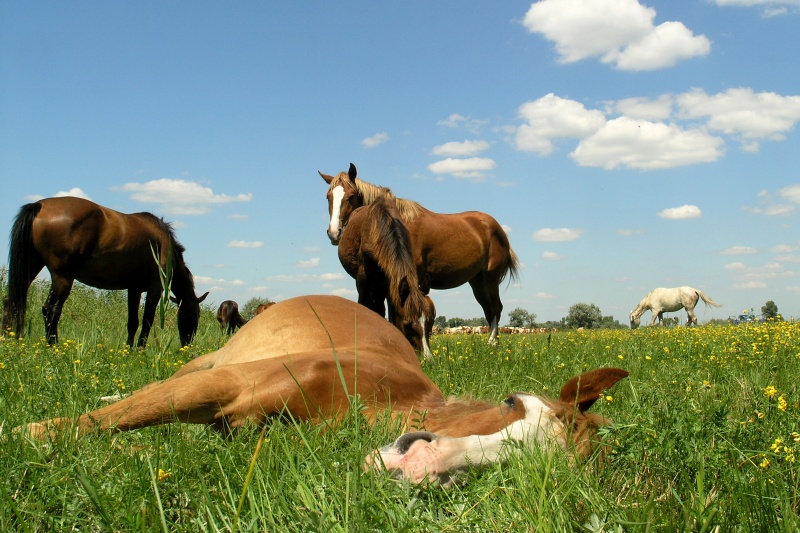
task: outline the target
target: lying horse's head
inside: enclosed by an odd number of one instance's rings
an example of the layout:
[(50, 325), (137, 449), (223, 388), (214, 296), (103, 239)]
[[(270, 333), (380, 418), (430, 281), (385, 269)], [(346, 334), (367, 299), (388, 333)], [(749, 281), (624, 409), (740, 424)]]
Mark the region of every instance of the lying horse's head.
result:
[(607, 421), (600, 415), (585, 412), (601, 397), (603, 391), (628, 375), (627, 371), (615, 368), (601, 368), (571, 379), (565, 384), (557, 401), (522, 393), (510, 395), (499, 407), (486, 405), (482, 409), (468, 408), (468, 413), (458, 416), (458, 408), (445, 407), (440, 411), (433, 410), (426, 414), (425, 425), (434, 431), (417, 431), (403, 435), (391, 444), (373, 452), (365, 461), (365, 468), (385, 469), (416, 483), (430, 481), (446, 487), (452, 483), (454, 474), (468, 467), (501, 461), (519, 447), (508, 444), (515, 442), (530, 445), (553, 446), (585, 457), (591, 453), (597, 430)]

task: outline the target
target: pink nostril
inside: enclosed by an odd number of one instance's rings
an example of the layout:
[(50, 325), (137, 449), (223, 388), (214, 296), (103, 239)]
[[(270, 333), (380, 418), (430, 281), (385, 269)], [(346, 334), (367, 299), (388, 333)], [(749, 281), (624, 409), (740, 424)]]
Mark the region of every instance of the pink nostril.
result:
[(419, 431), (421, 432), (415, 432), (404, 434), (396, 440), (393, 446), (396, 452), (404, 455), (414, 443), (419, 440), (425, 440), (427, 443), (436, 440), (437, 436), (430, 432)]

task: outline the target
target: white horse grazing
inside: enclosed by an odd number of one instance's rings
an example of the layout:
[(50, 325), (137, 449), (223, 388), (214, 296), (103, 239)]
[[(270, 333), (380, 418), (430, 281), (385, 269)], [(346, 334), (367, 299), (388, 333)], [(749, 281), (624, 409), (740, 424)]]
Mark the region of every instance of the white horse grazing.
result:
[(652, 311), (651, 327), (657, 321), (662, 322), (664, 312), (675, 312), (684, 307), (687, 313), (687, 325), (697, 324), (697, 318), (693, 310), (701, 298), (706, 305), (721, 307), (702, 292), (703, 291), (686, 286), (673, 288), (656, 288), (647, 295), (630, 314), (630, 322), (632, 330), (640, 326), (640, 317), (648, 310)]

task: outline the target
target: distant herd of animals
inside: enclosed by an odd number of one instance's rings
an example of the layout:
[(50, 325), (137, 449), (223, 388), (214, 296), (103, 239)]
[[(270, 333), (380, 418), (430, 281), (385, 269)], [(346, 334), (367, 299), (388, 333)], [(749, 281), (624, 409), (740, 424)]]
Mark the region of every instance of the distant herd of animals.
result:
[[(347, 397), (358, 393), (366, 403), (365, 412), (370, 421), (387, 408), (410, 432), (365, 458), (366, 467), (383, 468), (414, 481), (428, 480), (447, 486), (460, 469), (501, 460), (511, 451), (502, 444), (508, 439), (545, 443), (583, 455), (590, 454), (592, 440), (604, 419), (586, 412), (605, 390), (627, 375), (624, 369), (602, 368), (574, 377), (564, 386), (557, 401), (526, 394), (512, 394), (498, 405), (481, 402), (447, 400), (423, 372), (416, 352), (431, 357), (428, 343), (436, 313), (429, 289), (450, 289), (469, 283), (488, 323), (488, 342), (497, 343), (502, 307), (498, 288), (506, 277), (517, 278), (519, 263), (505, 232), (492, 216), (475, 211), (453, 214), (437, 214), (410, 200), (396, 198), (389, 189), (359, 180), (355, 165), (335, 176), (319, 173), (328, 185), (329, 237), (345, 270), (355, 279), (359, 303), (332, 296), (305, 296), (259, 307), (253, 320), (245, 321), (233, 300), (222, 301), (216, 316), (223, 330), (233, 335), (222, 349), (194, 359), (166, 381), (146, 386), (126, 398), (75, 419), (59, 418), (30, 424), (17, 429), (42, 439), (69, 427), (84, 433), (102, 430), (125, 430), (178, 421), (206, 424), (226, 432), (252, 421), (259, 424), (287, 412), (295, 419), (317, 420), (340, 416), (347, 406)], [(149, 213), (123, 214), (78, 197), (48, 198), (22, 206), (13, 223), (10, 236), (8, 293), (4, 303), (2, 327), (23, 336), (29, 286), (44, 266), (51, 272), (51, 289), (42, 309), (48, 343), (57, 343), (60, 313), (75, 280), (105, 290), (128, 290), (127, 344), (134, 345), (142, 292), (146, 295), (138, 346), (145, 346), (166, 277), (170, 277), (171, 300), (177, 304), (177, 326), (182, 347), (190, 344), (199, 326), (200, 306), (209, 293), (196, 296), (192, 274), (183, 260), (184, 250), (169, 223)], [(633, 329), (647, 310), (652, 311), (652, 325), (664, 313), (686, 308), (689, 324), (698, 323), (693, 311), (700, 299), (709, 305), (718, 305), (696, 288), (654, 289), (629, 315)]]

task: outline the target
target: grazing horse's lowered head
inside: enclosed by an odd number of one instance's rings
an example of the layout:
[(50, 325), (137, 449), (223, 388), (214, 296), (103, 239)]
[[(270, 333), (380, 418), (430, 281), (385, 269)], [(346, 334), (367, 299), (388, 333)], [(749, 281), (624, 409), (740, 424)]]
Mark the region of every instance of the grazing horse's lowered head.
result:
[(367, 454), (364, 468), (391, 471), (416, 482), (427, 480), (447, 486), (458, 472), (472, 466), (501, 461), (520, 447), (515, 442), (533, 446), (539, 443), (585, 455), (592, 449), (592, 437), (604, 418), (585, 412), (606, 390), (628, 374), (625, 370), (610, 368), (594, 370), (566, 382), (557, 401), (526, 394), (513, 394), (500, 403), (446, 400), (437, 386), (424, 374), (414, 349), (394, 326), (362, 305), (334, 296), (304, 296), (277, 303), (244, 325), (221, 349), (192, 360), (169, 379), (148, 385), (121, 400), (75, 418), (57, 418), (29, 424), (16, 430), (42, 440), (65, 430), (79, 435), (102, 431), (124, 431), (173, 422), (206, 424), (223, 432), (250, 425), (262, 425), (276, 419), (321, 421), (343, 417), (356, 395), (362, 402), (361, 413), (370, 424), (383, 419), (387, 411), (410, 431), (390, 445)]

